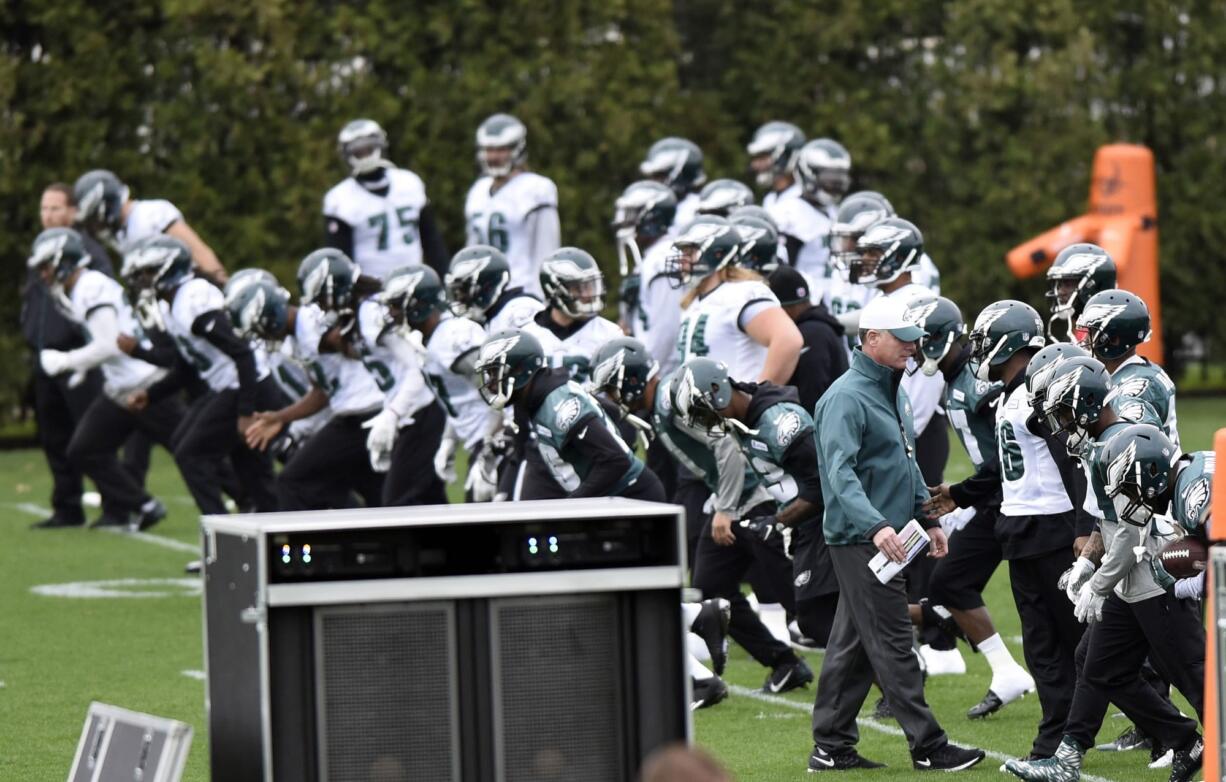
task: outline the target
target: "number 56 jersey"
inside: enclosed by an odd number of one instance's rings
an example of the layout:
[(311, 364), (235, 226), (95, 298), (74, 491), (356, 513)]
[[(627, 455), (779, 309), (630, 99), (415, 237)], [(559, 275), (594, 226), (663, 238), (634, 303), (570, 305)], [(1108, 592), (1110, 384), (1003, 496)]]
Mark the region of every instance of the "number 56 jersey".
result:
[(503, 252), (509, 264), (512, 286), (519, 286), (540, 297), (539, 271), (541, 260), (560, 246), (557, 215), (558, 201), (557, 187), (553, 181), (536, 173), (524, 171), (514, 176), (492, 193), (493, 177), (485, 176), (478, 179), (468, 192), (465, 205), (466, 245), (487, 244)]
[(325, 218), (335, 218), (351, 227), (353, 241), (353, 260), (360, 267), (362, 274), (383, 279), (392, 270), (402, 266), (422, 263), (419, 229), (420, 214), (427, 202), (425, 186), (416, 174), (406, 169), (388, 168), (387, 175), (389, 186), (385, 195), (381, 196), (367, 190), (351, 176), (329, 190), (324, 199), (323, 210)]

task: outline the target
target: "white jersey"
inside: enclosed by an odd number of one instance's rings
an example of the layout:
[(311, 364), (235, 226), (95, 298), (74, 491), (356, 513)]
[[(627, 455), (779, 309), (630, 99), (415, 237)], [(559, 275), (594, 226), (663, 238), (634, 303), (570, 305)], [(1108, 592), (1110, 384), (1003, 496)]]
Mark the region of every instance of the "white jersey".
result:
[(424, 370), (428, 382), (448, 416), (459, 438), (471, 454), (479, 444), (489, 429), (494, 413), (481, 396), (472, 378), (455, 370), (460, 359), (471, 353), (474, 360), (487, 335), (478, 323), (466, 318), (443, 316), (426, 344), (427, 353)]
[(465, 207), (467, 245), (484, 244), (490, 245), (505, 253), (509, 264), (512, 286), (520, 286), (532, 293), (540, 295), (539, 273), (541, 261), (560, 246), (560, 237), (556, 232), (558, 201), (557, 187), (553, 181), (533, 172), (521, 172), (512, 177), (495, 192), (491, 193), (493, 178), (488, 176), (480, 177), (468, 191)]
[(766, 308), (779, 306), (778, 300), (763, 282), (745, 280), (724, 282), (706, 294), (694, 300), (682, 316), (677, 345), (677, 360), (683, 362), (698, 356), (704, 356), (725, 363), (732, 379), (747, 382), (756, 381), (762, 373), (768, 349), (754, 340), (745, 331), (745, 326)]
[(631, 329), (633, 336), (642, 342), (658, 364), (661, 377), (679, 366), (677, 337), (681, 321), (681, 301), (685, 293), (684, 287), (673, 287), (671, 280), (666, 276), (666, 260), (672, 249), (672, 241), (666, 237), (658, 240), (650, 246), (644, 254), (639, 270), (640, 276), (640, 305)]
[(307, 364), (313, 383), (328, 395), (330, 405), (335, 415), (355, 415), (372, 413), (383, 407), (384, 395), (372, 378), (371, 374), (363, 364), (338, 353), (321, 353), (318, 346), (328, 329), (328, 321), (323, 311), (314, 304), (298, 308), (294, 331), (295, 345), (299, 358)]
[(625, 336), (618, 325), (600, 316), (593, 317), (587, 320), (575, 331), (562, 339), (546, 326), (540, 325), (539, 320), (548, 316), (544, 314), (524, 326), (524, 331), (536, 337), (541, 344), (549, 367), (570, 367), (572, 378), (587, 379), (595, 354), (606, 342)]
[(394, 397), (403, 397), (398, 400), (403, 409), (398, 411), (409, 415), (431, 404), (434, 398), (430, 389), (420, 382), (423, 372), (422, 362), (405, 341), (406, 350), (396, 351), (389, 346), (389, 340), (403, 338), (389, 331), (389, 318), (386, 306), (372, 299), (366, 299), (358, 307), (358, 326), (364, 353), (362, 361), (389, 401)]
[(800, 183), (794, 181), (792, 185), (781, 191), (772, 190), (762, 197), (762, 206), (774, 218), (774, 210), (779, 202), (786, 199), (800, 197), (802, 190)]
[[(908, 359), (908, 372), (904, 373), (901, 383), (912, 403), (915, 433), (917, 437), (925, 431), (934, 414), (940, 411), (945, 389), (944, 376), (939, 372), (932, 376), (924, 375), (918, 368), (918, 364), (915, 359)], [(891, 292), (889, 296), (905, 303), (916, 296), (927, 295), (931, 292), (923, 286), (912, 283)]]
[[(292, 334), (290, 335), (274, 349), (265, 349), (268, 369), (274, 380), (291, 401), (298, 401), (310, 391), (312, 383), (310, 374), (306, 365), (297, 355), (296, 342)], [(332, 407), (328, 405), (308, 417), (291, 422), (290, 433), (296, 441), (303, 442), (330, 420), (333, 415)]]
[(534, 296), (525, 294), (515, 296), (505, 301), (485, 325), (485, 331), (487, 335), (506, 330), (521, 330), (531, 323), (536, 314), (544, 309), (542, 301)]
[(121, 252), (126, 252), (138, 242), (150, 236), (164, 234), (171, 225), (183, 219), (182, 213), (172, 202), (162, 199), (132, 200), (129, 213), (116, 235), (116, 240)]
[(785, 237), (793, 237), (802, 243), (795, 260), (795, 268), (806, 278), (810, 285), (812, 302), (824, 301), (826, 287), (830, 284), (831, 271), (830, 260), (830, 234), (833, 224), (832, 214), (815, 206), (803, 198), (797, 197), (777, 200), (773, 214), (779, 227), (780, 238), (786, 242)]
[(1002, 491), (1001, 514), (1014, 517), (1052, 515), (1071, 511), (1073, 506), (1046, 441), (1029, 430), (1026, 423), (1032, 412), (1028, 392), (1024, 384), (1019, 384), (998, 407), (996, 422), (997, 444)]
[(922, 286), (934, 295), (940, 295), (940, 272), (928, 254), (924, 253), (921, 257), (917, 266), (911, 270), (912, 282)]
[(188, 280), (177, 289), (169, 308), (169, 317), (165, 319), (167, 328), (182, 356), (192, 366), (203, 381), (214, 391), (239, 388), (237, 368), (230, 357), (206, 339), (193, 333), (192, 326), (199, 317), (209, 312), (224, 311), (225, 300), (223, 292), (205, 279), (196, 277)]
[(691, 192), (678, 201), (674, 218), (669, 234), (673, 236), (678, 235), (697, 217), (697, 210), (701, 200), (699, 192)]
[(352, 230), (353, 261), (360, 267), (362, 274), (383, 279), (393, 270), (406, 265), (421, 263), (422, 255), (419, 228), (420, 215), (427, 202), (425, 186), (417, 174), (403, 168), (388, 168), (386, 172), (388, 187), (386, 194), (381, 196), (369, 191), (351, 176), (328, 191), (323, 200), (323, 213), (326, 218), (333, 218), (348, 225)]
[[(140, 335), (141, 331), (120, 284), (104, 273), (90, 269), (86, 269), (81, 272), (69, 296), (73, 319), (87, 328), (89, 317), (101, 308), (113, 309), (120, 334)], [(108, 396), (118, 397), (139, 388), (145, 388), (164, 373), (161, 368), (119, 352), (106, 359), (101, 365)]]

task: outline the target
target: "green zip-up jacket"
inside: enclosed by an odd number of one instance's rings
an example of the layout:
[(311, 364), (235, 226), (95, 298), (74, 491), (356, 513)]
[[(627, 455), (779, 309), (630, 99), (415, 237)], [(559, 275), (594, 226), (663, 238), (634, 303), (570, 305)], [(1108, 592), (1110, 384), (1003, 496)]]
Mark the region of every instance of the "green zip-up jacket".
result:
[(826, 542), (832, 546), (870, 543), (879, 530), (887, 526), (899, 531), (913, 517), (927, 528), (939, 524), (924, 517), (921, 505), (929, 496), (914, 454), (914, 434), (911, 404), (900, 385), (901, 373), (878, 364), (856, 347), (850, 369), (832, 384), (815, 407), (815, 432), (822, 492), (826, 503), (823, 527)]

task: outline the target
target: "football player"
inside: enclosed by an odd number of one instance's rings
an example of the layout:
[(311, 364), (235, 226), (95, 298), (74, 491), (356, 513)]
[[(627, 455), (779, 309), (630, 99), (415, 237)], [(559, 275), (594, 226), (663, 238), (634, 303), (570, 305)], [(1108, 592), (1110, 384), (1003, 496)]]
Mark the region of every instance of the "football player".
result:
[(989, 305), (979, 315), (969, 337), (977, 379), (1004, 384), (996, 415), (997, 461), (988, 461), (972, 477), (952, 486), (930, 487), (934, 495), (925, 508), (931, 517), (988, 503), (998, 490), (1002, 497), (996, 531), (1009, 571), (1022, 628), (1027, 660), (1038, 689), (1043, 715), (1030, 754), (1047, 758), (1057, 752), (1076, 681), (1074, 655), (1083, 631), (1057, 582), (1064, 571), (1073, 564), (1075, 539), (1091, 534), (1094, 519), (1081, 509), (1085, 488), (1085, 475), (1069, 457), (1065, 446), (1034, 418), (1024, 383), (1027, 363), (1044, 345), (1045, 324), (1032, 306), (1008, 299)]
[(388, 143), (387, 134), (377, 122), (369, 119), (355, 119), (346, 124), (339, 133), (337, 144), (339, 155), (350, 171), (350, 176), (329, 190), (322, 201), (325, 226), (324, 244), (336, 248), (354, 260), (365, 274), (382, 280), (396, 267), (424, 262), (439, 270), (445, 269), (449, 256), (437, 224), (434, 208), (427, 198), (424, 182), (414, 172), (397, 166), (386, 158)]
[(802, 131), (795, 125), (781, 121), (770, 121), (759, 127), (745, 149), (750, 156), (749, 169), (758, 188), (766, 192), (761, 201), (769, 211), (778, 199), (800, 196), (801, 189), (796, 181), (795, 172), (798, 155), (806, 140)]
[(1050, 286), (1046, 296), (1051, 301), (1048, 331), (1050, 339), (1068, 342), (1079, 342), (1084, 335), (1077, 326), (1077, 321), (1087, 302), (1095, 293), (1116, 288), (1117, 282), (1116, 267), (1109, 253), (1097, 245), (1088, 243), (1076, 243), (1062, 250), (1056, 257), (1046, 274)]
[(254, 420), (255, 410), (278, 408), (284, 398), (273, 380), (258, 381), (255, 359), (247, 341), (236, 333), (226, 313), (223, 292), (209, 281), (194, 274), (191, 253), (186, 244), (173, 237), (160, 235), (147, 238), (124, 256), (124, 275), (132, 287), (157, 299), (153, 308), (172, 339), (181, 359), (169, 375), (147, 389), (137, 390), (128, 397), (129, 410), (140, 411), (175, 393), (195, 377), (207, 384), (208, 390), (196, 398), (176, 430), (174, 454), (181, 473), (202, 514), (226, 514), (220, 490), (232, 469), (241, 483), (247, 505), (259, 512), (275, 510), (277, 503), (272, 491), (272, 466), (268, 456), (248, 449), (241, 435)]
[[(1052, 758), (1034, 761), (1008, 761), (1005, 768), (1024, 780), (1078, 780), (1083, 757), (1101, 727), (1111, 698), (1157, 746), (1174, 748), (1171, 779), (1186, 780), (1199, 768), (1203, 745), (1194, 720), (1186, 718), (1140, 675), (1147, 653), (1161, 671), (1169, 671), (1172, 679), (1202, 716), (1204, 652), (1203, 628), (1196, 604), (1169, 596), (1143, 560), (1157, 558), (1164, 543), (1157, 533), (1121, 522), (1106, 488), (1111, 472), (1133, 470), (1135, 464), (1125, 453), (1118, 465), (1102, 459), (1112, 438), (1130, 427), (1130, 421), (1146, 420), (1150, 432), (1156, 432), (1157, 417), (1147, 403), (1118, 396), (1108, 405), (1109, 381), (1104, 365), (1090, 357), (1074, 357), (1060, 362), (1052, 371), (1041, 411), (1050, 429), (1066, 434), (1068, 450), (1083, 458), (1090, 483), (1085, 505), (1099, 518), (1100, 528), (1085, 549), (1097, 548), (1090, 558), (1102, 557), (1101, 564), (1078, 588), (1075, 612), (1079, 620), (1092, 624), (1078, 651), (1078, 683), (1060, 747)], [(1162, 461), (1164, 468), (1174, 454), (1173, 447)], [(1076, 585), (1069, 583), (1070, 598)]]
[(730, 214), (729, 221), (737, 230), (742, 242), (737, 258), (738, 265), (766, 277), (770, 276), (781, 264), (786, 265), (786, 259), (780, 255), (779, 238), (778, 229), (767, 213), (759, 207), (750, 206), (737, 207)]
[[(465, 317), (482, 325), (488, 334), (503, 330), (523, 329), (543, 308), (543, 304), (536, 294), (528, 292), (522, 282), (514, 285), (510, 265), (505, 254), (497, 248), (489, 245), (474, 245), (461, 250), (451, 259), (444, 281), (451, 311), (459, 317)], [(540, 279), (534, 281), (534, 288), (540, 288)]]
[[(480, 380), (480, 394), (496, 410), (511, 408), (520, 431), (532, 430), (535, 434), (535, 445), (556, 482), (568, 498), (621, 496), (661, 502), (665, 498), (658, 479), (629, 448), (599, 402), (571, 379), (566, 369), (547, 370), (543, 349), (534, 336), (522, 331), (501, 331), (491, 335), (483, 344), (477, 358), (476, 370)], [(520, 499), (538, 499), (535, 487), (525, 482)]]
[(705, 185), (707, 178), (703, 166), (703, 154), (697, 145), (687, 139), (676, 137), (667, 137), (652, 144), (638, 169), (643, 176), (666, 185), (673, 190), (677, 200), (675, 219), (670, 232), (675, 233), (692, 221), (696, 215), (699, 198), (698, 191)]
[(541, 286), (545, 294), (547, 304), (523, 329), (539, 339), (550, 367), (566, 367), (574, 380), (585, 381), (589, 375), (592, 357), (602, 344), (624, 335), (617, 325), (600, 316), (605, 304), (605, 287), (603, 274), (592, 255), (578, 248), (566, 247), (556, 251), (544, 259), (541, 266)]
[[(630, 334), (646, 346), (664, 372), (675, 366), (675, 348), (680, 319), (682, 291), (668, 284), (666, 259), (671, 249), (671, 242), (666, 239), (675, 222), (678, 198), (668, 186), (657, 182), (644, 180), (630, 184), (616, 200), (613, 224), (616, 234), (621, 264), (637, 278), (637, 301), (630, 319)], [(632, 269), (626, 260), (627, 256), (634, 260)]]
[(775, 200), (771, 212), (783, 237), (789, 263), (807, 277), (816, 302), (824, 299), (831, 274), (830, 260), (830, 233), (838, 205), (847, 192), (850, 182), (851, 158), (844, 146), (831, 139), (823, 138), (810, 141), (799, 150), (796, 166), (796, 175), (801, 188), (800, 197)]
[(210, 246), (204, 242), (188, 223), (175, 205), (165, 199), (133, 199), (127, 186), (112, 172), (101, 168), (84, 173), (74, 184), (74, 199), (77, 204), (76, 220), (86, 230), (111, 243), (122, 255), (149, 237), (165, 234), (178, 240), (188, 247), (194, 267), (217, 285), (224, 284), (229, 276)]
[(469, 190), (465, 205), (468, 246), (489, 245), (504, 254), (509, 265), (511, 283), (539, 296), (539, 261), (561, 245), (557, 187), (553, 181), (527, 169), (527, 130), (522, 122), (509, 114), (494, 114), (482, 122), (476, 133), (477, 159), (482, 175)]
[(730, 179), (717, 179), (707, 184), (700, 192), (698, 205), (696, 210), (697, 214), (714, 215), (727, 218), (733, 209), (754, 204), (753, 192), (743, 183)]
[(117, 343), (121, 333), (138, 333), (132, 312), (121, 285), (105, 274), (89, 268), (90, 259), (77, 232), (69, 228), (51, 228), (36, 237), (27, 266), (38, 273), (69, 316), (89, 335), (86, 345), (69, 351), (42, 349), (38, 355), (39, 365), (49, 378), (68, 374), (68, 386), (77, 385), (94, 368), (101, 367), (105, 383), (78, 421), (66, 451), (69, 461), (94, 481), (102, 497), (103, 515), (93, 526), (116, 526), (146, 529), (167, 515), (161, 503), (147, 494), (140, 482), (117, 462), (116, 451), (134, 430), (140, 429), (169, 450), (173, 433), (183, 411), (177, 400), (167, 399), (134, 413), (124, 405), (129, 394), (150, 387), (165, 375), (167, 371), (124, 354)]
[[(1015, 660), (998, 633), (981, 595), (1002, 559), (1001, 546), (995, 532), (1001, 497), (994, 495), (981, 504), (952, 515), (948, 520), (949, 552), (933, 569), (928, 590), (929, 601), (948, 610), (967, 638), (986, 658), (993, 674), (987, 693), (966, 715), (972, 719), (984, 718), (1035, 689), (1034, 679)], [(975, 378), (963, 317), (955, 302), (932, 294), (913, 297), (908, 303), (907, 319), (923, 329), (921, 371), (928, 376), (940, 374), (945, 380), (943, 404), (975, 471), (996, 459), (995, 406), (1004, 385)]]
[(1077, 328), (1085, 332), (1080, 344), (1101, 361), (1110, 373), (1113, 394), (1133, 397), (1147, 401), (1158, 414), (1167, 437), (1178, 447), (1179, 443), (1175, 401), (1175, 386), (1162, 368), (1136, 353), (1137, 346), (1149, 340), (1151, 333), (1150, 315), (1144, 300), (1125, 290), (1107, 290), (1090, 297), (1077, 321)]

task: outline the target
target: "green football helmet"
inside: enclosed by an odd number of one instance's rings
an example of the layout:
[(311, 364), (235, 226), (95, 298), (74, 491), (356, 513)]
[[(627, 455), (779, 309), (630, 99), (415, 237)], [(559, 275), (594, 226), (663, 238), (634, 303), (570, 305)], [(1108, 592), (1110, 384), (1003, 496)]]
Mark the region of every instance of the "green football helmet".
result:
[(1139, 526), (1146, 526), (1154, 515), (1166, 513), (1170, 505), (1172, 463), (1180, 453), (1159, 427), (1148, 424), (1134, 424), (1125, 428), (1112, 437), (1102, 452), (1101, 460), (1106, 466), (1105, 490), (1113, 503), (1118, 520)]
[(915, 296), (908, 301), (904, 318), (924, 330), (924, 334), (919, 343), (924, 357), (920, 370), (927, 376), (935, 376), (940, 370), (939, 364), (949, 353), (953, 347), (966, 332), (966, 326), (958, 306), (948, 298), (927, 294)]
[(752, 214), (734, 214), (728, 221), (735, 227), (741, 238), (741, 243), (737, 258), (738, 265), (752, 270), (766, 277), (778, 268), (780, 262), (778, 232), (773, 223)]
[(1122, 358), (1139, 345), (1150, 340), (1151, 332), (1151, 322), (1148, 307), (1142, 299), (1127, 291), (1116, 289), (1099, 292), (1089, 298), (1077, 321), (1078, 330), (1085, 330), (1081, 346), (1091, 351), (1099, 360), (1110, 360)]
[(662, 183), (650, 180), (641, 180), (628, 186), (616, 200), (612, 224), (617, 242), (620, 273), (624, 277), (642, 264), (642, 255), (639, 245), (640, 240), (654, 241), (667, 234), (675, 220), (677, 199), (672, 190)]
[(888, 217), (871, 224), (857, 240), (856, 253), (849, 263), (848, 279), (851, 283), (879, 287), (895, 281), (900, 275), (917, 267), (924, 253), (923, 236), (915, 225), (900, 217)]
[(287, 328), (290, 296), (288, 292), (278, 284), (270, 283), (265, 280), (250, 280), (247, 284), (227, 293), (225, 306), (231, 322), (237, 332), (245, 337), (276, 341), (284, 338)]
[(91, 231), (98, 231), (106, 235), (112, 235), (123, 226), (122, 208), (129, 197), (129, 189), (113, 172), (102, 169), (87, 171), (74, 182), (73, 199), (76, 205), (76, 222)]
[(122, 268), (122, 275), (136, 291), (151, 289), (159, 294), (168, 295), (193, 276), (191, 250), (179, 239), (160, 233), (142, 240), (125, 253)]
[(739, 207), (754, 204), (753, 192), (749, 187), (738, 181), (730, 179), (717, 179), (707, 184), (700, 192), (697, 213), (728, 217), (732, 209)]
[(691, 359), (683, 364), (677, 371), (671, 386), (673, 408), (686, 424), (718, 436), (725, 433), (724, 418), (719, 411), (728, 406), (732, 397), (732, 387), (727, 368), (722, 362), (700, 357)]
[(388, 137), (383, 129), (375, 120), (360, 118), (348, 122), (338, 134), (337, 145), (338, 153), (349, 168), (353, 176), (361, 176), (394, 165), (385, 157), (388, 147)]
[(1038, 416), (1042, 416), (1046, 390), (1055, 366), (1062, 361), (1074, 357), (1090, 357), (1088, 352), (1073, 343), (1055, 342), (1044, 347), (1030, 359), (1025, 372), (1025, 383), (1033, 411)]
[(746, 217), (753, 217), (765, 221), (778, 233), (778, 223), (768, 210), (759, 205), (753, 204), (748, 204), (733, 209), (729, 214), (728, 220), (736, 225), (738, 219)]
[[(508, 176), (516, 167), (523, 165), (527, 157), (526, 145), (527, 133), (526, 126), (517, 118), (508, 114), (498, 113), (486, 118), (479, 126), (476, 133), (477, 161), (483, 174), (496, 178)], [(489, 160), (488, 150), (509, 149), (511, 154), (503, 161), (496, 164)]]
[(1026, 348), (1041, 348), (1045, 346), (1044, 325), (1036, 310), (1028, 304), (1014, 300), (1002, 300), (989, 305), (979, 314), (970, 333), (970, 344), (972, 351), (972, 360), (977, 364), (976, 377), (984, 381), (992, 380), (990, 373), (992, 367), (1003, 365), (1017, 352)]
[(249, 285), (259, 282), (265, 283), (280, 288), (279, 280), (269, 271), (256, 268), (245, 268), (234, 273), (226, 283), (223, 289), (226, 299), (230, 298)]
[(458, 316), (467, 317), (479, 323), (484, 323), (486, 319), (485, 313), (494, 305), (510, 283), (510, 267), (505, 255), (496, 248), (486, 245), (472, 245), (456, 253), (451, 260), (444, 281), (452, 312)]
[(1110, 377), (1102, 363), (1091, 357), (1071, 357), (1055, 363), (1046, 387), (1043, 404), (1042, 415), (1051, 432), (1066, 434), (1066, 448), (1071, 455), (1079, 455), (1089, 438), (1089, 426), (1097, 422), (1105, 405), (1110, 388)]
[(830, 234), (830, 252), (833, 265), (845, 274), (849, 272), (851, 263), (858, 256), (857, 243), (866, 230), (872, 225), (888, 217), (894, 217), (895, 213), (891, 204), (881, 195), (872, 191), (860, 191), (842, 200)]
[(1116, 266), (1109, 253), (1098, 245), (1087, 243), (1078, 243), (1069, 246), (1058, 254), (1046, 274), (1050, 287), (1046, 295), (1051, 302), (1052, 319), (1074, 320), (1080, 315), (1088, 299), (1098, 292), (1115, 288), (1117, 283)]
[(417, 327), (423, 324), (433, 315), (447, 311), (448, 305), (444, 286), (435, 270), (425, 265), (410, 265), (394, 269), (383, 282), (383, 288), (376, 298), (388, 308), (391, 319), (394, 323)]
[(563, 247), (553, 252), (542, 261), (539, 276), (541, 287), (550, 305), (571, 318), (583, 320), (595, 317), (603, 310), (605, 303), (605, 282), (603, 273), (593, 257), (586, 251), (573, 247)]
[(628, 414), (640, 405), (650, 380), (658, 372), (658, 365), (644, 345), (636, 339), (624, 337), (611, 340), (600, 347), (594, 356), (590, 384), (594, 391), (604, 392), (617, 403), (624, 413)]
[(798, 155), (806, 140), (802, 131), (794, 124), (781, 121), (770, 121), (759, 127), (751, 140), (747, 145), (746, 150), (750, 157), (750, 173), (754, 176), (756, 185), (764, 189), (772, 187), (776, 177), (793, 175)]
[(503, 330), (489, 336), (479, 350), (475, 368), (480, 383), (479, 390), (483, 399), (496, 410), (500, 410), (513, 403), (518, 395), (545, 366), (544, 352), (538, 340), (529, 333), (517, 330)]
[(726, 219), (712, 215), (705, 215), (697, 218), (674, 240), (672, 250), (665, 261), (665, 273), (674, 288), (691, 288), (697, 286), (704, 278), (733, 263), (738, 259), (742, 241), (739, 231)]
[(27, 263), (28, 269), (39, 270), (49, 266), (53, 271), (52, 276), (56, 283), (62, 283), (77, 270), (85, 267), (90, 263), (91, 259), (78, 232), (68, 227), (56, 227), (42, 231), (34, 240)]
[(678, 137), (667, 137), (652, 144), (645, 158), (639, 166), (640, 173), (647, 178), (660, 182), (671, 188), (679, 201), (685, 198), (687, 194), (703, 186), (706, 182), (706, 175), (703, 169), (703, 155), (699, 147), (689, 140)]
[(838, 205), (850, 187), (851, 158), (846, 148), (834, 139), (822, 138), (809, 141), (799, 151), (796, 166), (796, 175), (805, 196), (822, 206)]
[(360, 273), (356, 264), (343, 252), (334, 248), (322, 248), (312, 252), (301, 261), (297, 274), (301, 303), (306, 304), (315, 304), (325, 311), (334, 312), (347, 312), (354, 308), (354, 290)]

